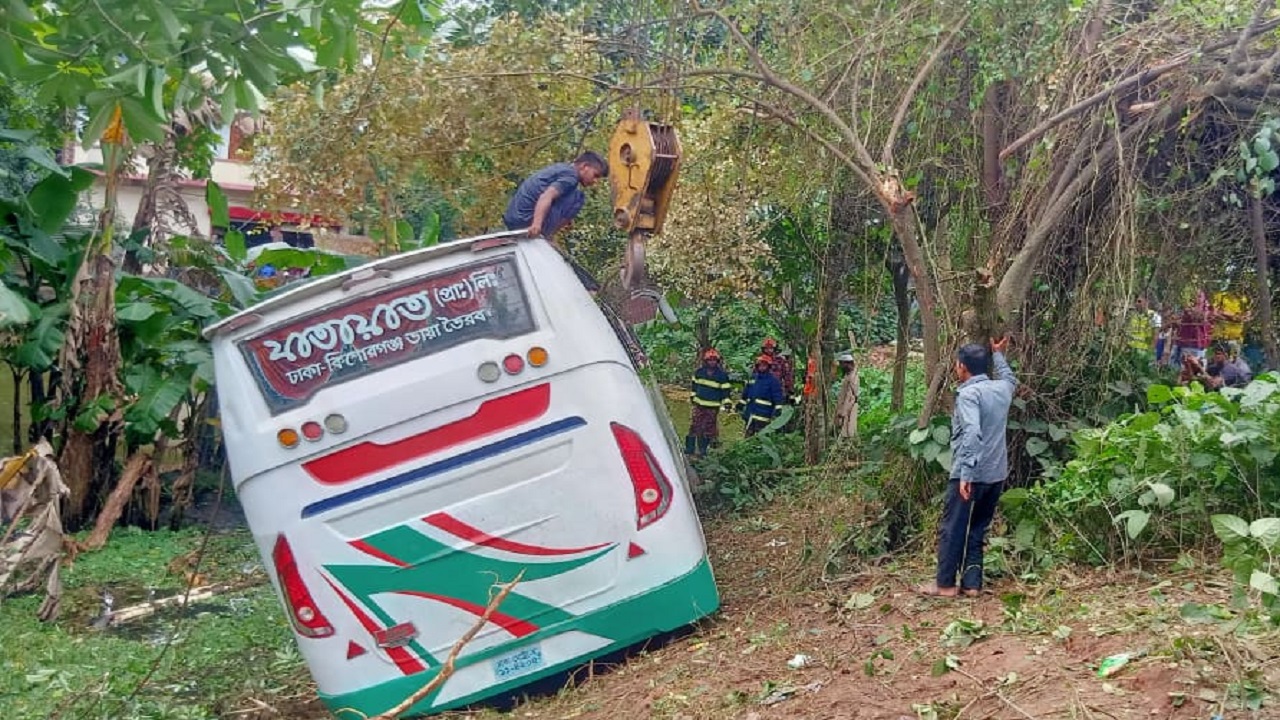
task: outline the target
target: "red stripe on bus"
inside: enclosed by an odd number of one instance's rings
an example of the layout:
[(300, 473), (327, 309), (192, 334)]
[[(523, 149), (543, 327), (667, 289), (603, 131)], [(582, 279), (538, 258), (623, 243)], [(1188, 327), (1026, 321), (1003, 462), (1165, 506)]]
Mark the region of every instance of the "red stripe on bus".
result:
[[(478, 617), (484, 614), (487, 607), (456, 598), (419, 591), (393, 591), (397, 594), (412, 596), (437, 601), (459, 609)], [(489, 620), (517, 638), (524, 637), (537, 631), (539, 627), (532, 623), (499, 612), (495, 612), (490, 616)]]
[[(404, 647), (391, 647), (385, 649), (388, 655), (404, 675), (410, 675), (419, 673), (425, 670), (424, 664)], [(325, 576), (326, 582), (332, 587), (344, 604), (348, 607), (371, 637), (375, 637), (375, 633), (382, 629), (376, 621), (368, 615), (335, 584)]]
[(327, 484), (346, 483), (408, 461), (420, 458), (463, 443), (511, 428), (538, 418), (547, 412), (550, 402), (550, 384), (544, 384), (483, 402), (472, 416), (387, 444), (361, 442), (333, 453), (303, 463), (302, 467), (317, 481)]
[(384, 552), (370, 545), (365, 540), (353, 540), (348, 542), (353, 548), (375, 558), (394, 565), (398, 567), (409, 567), (407, 563)]
[(443, 512), (424, 517), (423, 521), (432, 526), (475, 544), (499, 550), (518, 554), (540, 556), (552, 556), (571, 555), (599, 549), (609, 546), (610, 542), (575, 548), (559, 548), (531, 545), (491, 535), (480, 529), (463, 522)]

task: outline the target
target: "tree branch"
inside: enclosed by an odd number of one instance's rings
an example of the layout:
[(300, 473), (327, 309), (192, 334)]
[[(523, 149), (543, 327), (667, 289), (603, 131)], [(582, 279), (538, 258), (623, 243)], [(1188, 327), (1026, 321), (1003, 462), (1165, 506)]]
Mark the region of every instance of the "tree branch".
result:
[(369, 719), (371, 720), (395, 720), (414, 705), (439, 687), (453, 674), (456, 660), (462, 650), (490, 620), (498, 608), (523, 577), (524, 569), (511, 582), (501, 586), (501, 591), (492, 597), (482, 614), (468, 631), (456, 641), (438, 672), (428, 683), (396, 706)]
[(759, 53), (743, 35), (740, 29), (720, 10), (704, 8), (695, 0), (693, 6), (697, 15), (713, 17), (725, 27), (747, 54), (758, 73), (728, 70), (725, 74), (754, 79), (769, 85), (804, 102), (827, 119), (853, 150), (851, 157), (865, 176), (872, 177), (878, 174), (875, 163), (863, 143), (852, 129), (831, 106), (804, 89), (777, 75)]
[(1185, 101), (1167, 105), (1159, 115), (1129, 127), (1099, 150), (1090, 163), (1054, 198), (1035, 224), (1003, 275), (997, 291), (997, 307), (1007, 321), (1015, 307), (1021, 305), (1030, 286), (1033, 272), (1046, 250), (1053, 231), (1074, 204), (1078, 202), (1086, 185), (1095, 180), (1118, 158), (1123, 145), (1154, 127), (1162, 126), (1181, 114), (1185, 108)]
[[(1185, 51), (1176, 55), (1172, 59), (1129, 76), (1054, 115), (1014, 141), (999, 154), (1002, 161), (1021, 150), (1061, 123), (1095, 106), (1113, 96), (1154, 80), (1185, 65), (1196, 56), (1230, 47), (1236, 40), (1232, 39), (1217, 42), (1196, 50)], [(1253, 37), (1280, 26), (1280, 19), (1274, 19), (1245, 29), (1238, 39), (1245, 42)]]
[(1275, 0), (1260, 0), (1254, 11), (1250, 21), (1246, 27), (1246, 32), (1242, 34), (1237, 41), (1228, 59), (1228, 64), (1233, 65), (1244, 60), (1250, 36), (1247, 32), (1259, 26), (1266, 11), (1275, 6)]
[(897, 137), (916, 94), (927, 78), (936, 62), (946, 51), (952, 41), (967, 22), (970, 14), (966, 12), (954, 26), (944, 40), (937, 45), (919, 69), (900, 101), (884, 144), (881, 155), (882, 163), (887, 167), (892, 167), (893, 150)]

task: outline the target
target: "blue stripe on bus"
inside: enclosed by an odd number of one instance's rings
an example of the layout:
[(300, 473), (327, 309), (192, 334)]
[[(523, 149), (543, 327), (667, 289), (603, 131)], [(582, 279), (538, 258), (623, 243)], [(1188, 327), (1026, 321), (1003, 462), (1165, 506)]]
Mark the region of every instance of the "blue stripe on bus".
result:
[(306, 518), (423, 480), (467, 465), (472, 464), (577, 428), (588, 424), (582, 417), (574, 416), (557, 421), (458, 455), (450, 458), (417, 468), (381, 481), (311, 503), (302, 509), (301, 518)]

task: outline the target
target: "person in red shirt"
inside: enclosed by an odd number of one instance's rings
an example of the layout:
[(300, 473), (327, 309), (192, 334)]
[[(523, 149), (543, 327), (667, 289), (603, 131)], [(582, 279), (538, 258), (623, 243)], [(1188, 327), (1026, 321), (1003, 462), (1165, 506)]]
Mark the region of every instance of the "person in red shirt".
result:
[(793, 396), (795, 380), (794, 375), (794, 367), (789, 357), (780, 353), (777, 341), (770, 336), (762, 342), (761, 355), (769, 358), (771, 362), (770, 369), (772, 373), (779, 381), (785, 397), (789, 399)]

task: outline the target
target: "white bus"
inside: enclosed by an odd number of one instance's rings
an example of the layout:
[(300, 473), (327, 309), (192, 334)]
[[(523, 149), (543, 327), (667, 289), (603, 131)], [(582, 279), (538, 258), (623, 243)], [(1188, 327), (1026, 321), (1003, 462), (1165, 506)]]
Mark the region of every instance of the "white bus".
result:
[(524, 577), (460, 656), (455, 674), (412, 708), (415, 713), (436, 712), (497, 695), (706, 616), (719, 602), (680, 452), (660, 397), (641, 377), (625, 345), (559, 253), (545, 241), (507, 233), (462, 240), (388, 258), (295, 287), (206, 329), (214, 349), (220, 414), (234, 487), (322, 698), (339, 718), (371, 716), (394, 706), (430, 680), (457, 640), (475, 624), (499, 584)]

